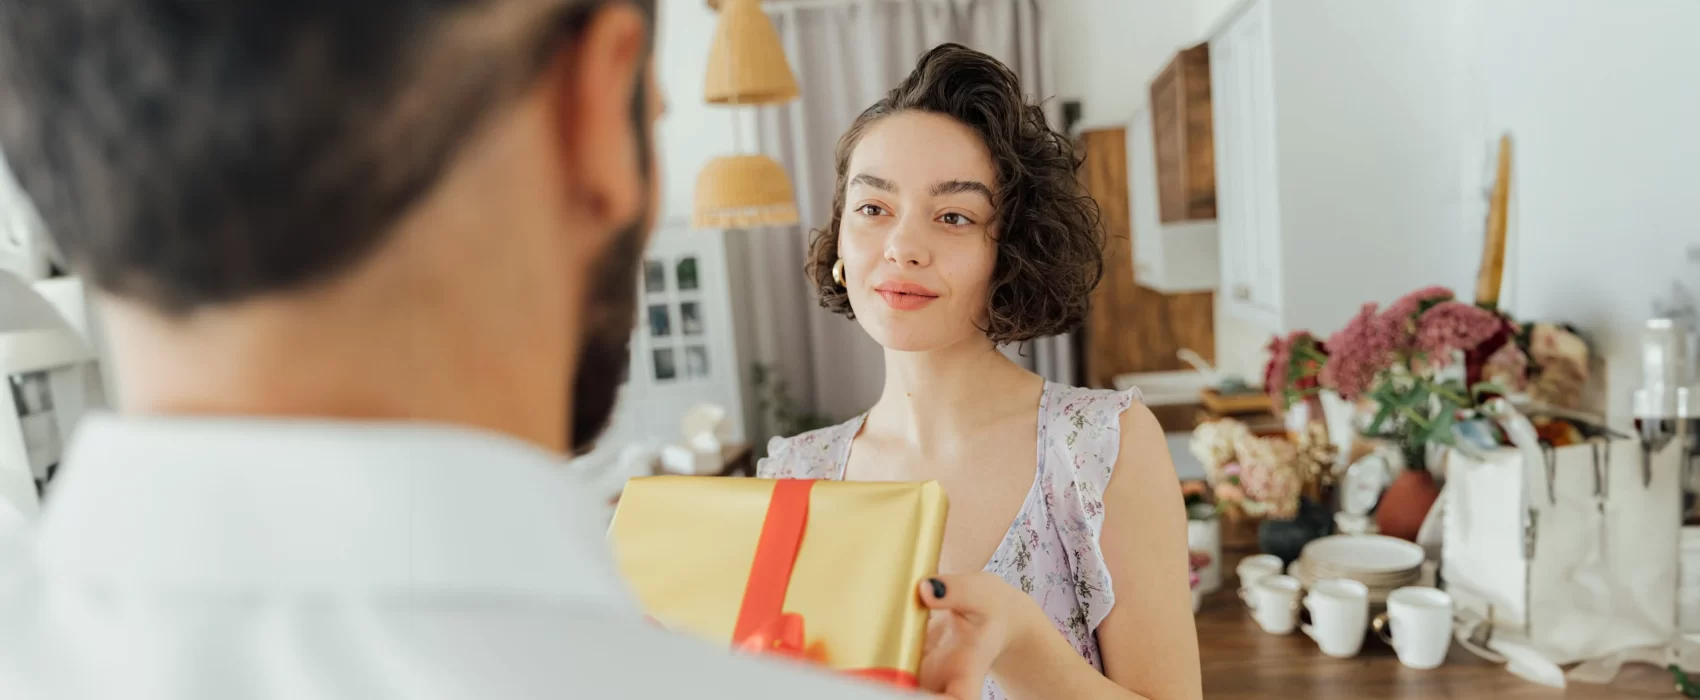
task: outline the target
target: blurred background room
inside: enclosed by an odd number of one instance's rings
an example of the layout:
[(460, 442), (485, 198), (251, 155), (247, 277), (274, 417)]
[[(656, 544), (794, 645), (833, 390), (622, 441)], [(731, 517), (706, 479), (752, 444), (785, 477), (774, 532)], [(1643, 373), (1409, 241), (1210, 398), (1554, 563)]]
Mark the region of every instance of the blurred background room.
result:
[[(1700, 697), (1679, 668), (1700, 669), (1700, 306), (1700, 2), (1685, 0), (661, 0), (656, 63), (667, 106), (657, 134), (663, 203), (644, 265), (630, 375), (611, 429), (570, 468), (615, 501), (626, 478), (661, 473), (750, 477), (769, 440), (843, 422), (880, 397), (884, 351), (853, 323), (819, 308), (802, 268), (811, 233), (831, 216), (835, 142), (855, 117), (909, 72), (919, 54), (943, 42), (958, 42), (1002, 59), (1085, 156), (1080, 175), (1100, 207), (1110, 254), (1086, 324), (1070, 333), (1003, 349), (1054, 383), (1140, 390), (1162, 423), (1186, 493), (1206, 697), (1444, 698), (1449, 697)], [(61, 447), (83, 414), (113, 404), (122, 388), (103, 380), (101, 332), (77, 278), (64, 275), (32, 209), (0, 157), (0, 363), (12, 400), (0, 402), (0, 521), (33, 519), (50, 490)]]

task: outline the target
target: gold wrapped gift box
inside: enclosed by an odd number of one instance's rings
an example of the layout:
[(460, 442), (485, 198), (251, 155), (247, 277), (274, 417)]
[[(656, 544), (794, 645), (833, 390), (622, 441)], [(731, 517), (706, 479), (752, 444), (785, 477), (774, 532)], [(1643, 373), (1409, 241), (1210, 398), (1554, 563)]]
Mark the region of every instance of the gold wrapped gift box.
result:
[(655, 477), (630, 480), (619, 503), (609, 535), (619, 567), (648, 614), (662, 625), (738, 648), (802, 656), (840, 671), (912, 686), (919, 666), (928, 615), (916, 592), (919, 582), (935, 574), (948, 504), (938, 483), (889, 483), (786, 481), (705, 477)]

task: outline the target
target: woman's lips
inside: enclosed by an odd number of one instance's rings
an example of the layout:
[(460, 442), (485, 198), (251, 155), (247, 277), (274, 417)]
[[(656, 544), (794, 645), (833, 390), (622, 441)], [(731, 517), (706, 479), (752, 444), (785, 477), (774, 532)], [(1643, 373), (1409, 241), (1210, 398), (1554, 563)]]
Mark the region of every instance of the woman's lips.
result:
[(919, 285), (908, 283), (886, 283), (878, 286), (875, 291), (881, 296), (890, 308), (897, 310), (914, 310), (919, 309), (931, 303), (937, 299), (938, 295)]
[(898, 292), (882, 291), (878, 291), (889, 307), (898, 310), (914, 310), (919, 309), (935, 301), (938, 297)]

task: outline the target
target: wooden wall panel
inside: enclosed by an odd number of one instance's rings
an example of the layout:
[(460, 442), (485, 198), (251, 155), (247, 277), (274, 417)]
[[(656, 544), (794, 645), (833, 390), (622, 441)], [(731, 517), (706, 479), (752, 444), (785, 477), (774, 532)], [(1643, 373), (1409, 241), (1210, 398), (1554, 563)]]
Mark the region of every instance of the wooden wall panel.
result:
[(1085, 160), (1081, 175), (1086, 188), (1098, 203), (1108, 240), (1104, 279), (1095, 292), (1085, 328), (1085, 356), (1086, 382), (1093, 387), (1111, 387), (1115, 376), (1126, 373), (1187, 369), (1175, 354), (1182, 347), (1190, 348), (1214, 363), (1213, 292), (1166, 295), (1138, 285), (1133, 267), (1131, 226), (1125, 128), (1086, 131), (1080, 137)]

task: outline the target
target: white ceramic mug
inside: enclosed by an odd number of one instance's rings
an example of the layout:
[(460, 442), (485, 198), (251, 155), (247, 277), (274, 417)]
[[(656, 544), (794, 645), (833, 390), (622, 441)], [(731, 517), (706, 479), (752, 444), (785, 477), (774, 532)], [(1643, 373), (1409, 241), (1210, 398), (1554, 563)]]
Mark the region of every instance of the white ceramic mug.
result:
[(1219, 590), (1222, 585), (1223, 572), (1221, 544), (1221, 518), (1212, 517), (1207, 520), (1188, 520), (1188, 546), (1190, 550), (1200, 551), (1210, 556), (1210, 562), (1198, 572), (1200, 580), (1196, 591), (1207, 594)]
[(1438, 667), (1444, 660), (1452, 640), (1453, 602), (1450, 595), (1438, 589), (1423, 587), (1404, 587), (1390, 593), (1387, 600), (1387, 611), (1375, 617), (1373, 626), (1377, 634), (1393, 647), (1402, 663), (1411, 668), (1422, 670)]
[(1236, 568), (1236, 573), (1243, 597), (1260, 580), (1265, 576), (1281, 574), (1284, 569), (1283, 561), (1277, 556), (1266, 554), (1259, 554), (1246, 557), (1240, 561)]
[(1268, 633), (1279, 635), (1291, 634), (1296, 626), (1300, 594), (1303, 588), (1298, 580), (1290, 576), (1277, 574), (1263, 577), (1250, 589), (1242, 589), (1242, 596), (1260, 627)]
[(1303, 601), (1311, 616), (1311, 623), (1301, 626), (1301, 631), (1314, 640), (1325, 654), (1338, 658), (1349, 658), (1360, 652), (1368, 624), (1368, 589), (1363, 583), (1347, 579), (1332, 578), (1320, 580), (1311, 586)]

